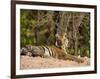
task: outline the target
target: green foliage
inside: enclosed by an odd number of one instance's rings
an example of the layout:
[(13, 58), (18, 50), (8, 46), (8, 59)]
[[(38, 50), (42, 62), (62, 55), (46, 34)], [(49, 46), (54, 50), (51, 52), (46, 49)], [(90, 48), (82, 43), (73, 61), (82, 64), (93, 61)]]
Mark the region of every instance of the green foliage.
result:
[[(66, 27), (67, 29), (67, 37), (69, 42), (68, 47), (66, 51), (69, 53), (74, 55), (75, 53), (75, 43), (76, 43), (74, 35), (76, 32), (77, 36), (77, 54), (82, 56), (86, 56), (90, 57), (90, 14), (88, 13), (84, 13), (85, 15), (83, 19), (82, 20), (81, 24), (78, 26), (74, 26), (76, 25), (72, 22), (75, 21), (76, 21), (75, 23), (77, 24), (79, 20), (77, 19), (80, 19), (80, 15), (83, 13), (77, 12), (67, 12), (51, 11), (37, 10), (33, 10), (21, 9), (20, 13), (21, 15), (20, 14), (21, 31), (20, 29), (21, 35), (20, 33), (21, 47), (22, 47), (26, 45), (55, 45), (55, 40), (56, 40), (55, 36), (57, 28), (56, 29), (57, 23), (59, 27), (60, 25), (60, 29), (63, 31), (64, 31)], [(67, 23), (65, 19), (66, 19), (66, 17), (70, 16), (71, 14), (71, 17), (69, 21), (69, 23)], [(73, 27), (77, 28), (77, 31), (74, 31)], [(63, 14), (63, 16), (60, 15)], [(58, 19), (58, 24), (57, 22)], [(74, 20), (73, 18), (74, 16)], [(61, 17), (61, 21), (60, 19)]]

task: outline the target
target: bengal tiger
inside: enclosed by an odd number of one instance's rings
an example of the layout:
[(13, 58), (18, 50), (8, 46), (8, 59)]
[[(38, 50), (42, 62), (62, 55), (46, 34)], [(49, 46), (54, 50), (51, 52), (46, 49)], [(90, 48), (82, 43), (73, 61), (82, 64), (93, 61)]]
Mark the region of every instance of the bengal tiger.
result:
[(82, 63), (83, 61), (83, 60), (75, 56), (71, 55), (67, 53), (66, 52), (66, 48), (68, 44), (68, 40), (65, 39), (65, 34), (62, 35), (58, 36), (60, 35), (56, 35), (57, 40), (56, 38), (56, 44), (52, 46), (37, 46), (27, 45), (21, 49), (21, 55), (26, 55), (36, 57), (34, 56), (47, 57), (51, 57), (65, 60), (71, 60), (75, 61), (79, 63)]
[(79, 58), (75, 56), (68, 54), (67, 54), (61, 49), (55, 46), (34, 46), (28, 45), (24, 47), (21, 49), (21, 55), (26, 55), (36, 57), (36, 56), (45, 57), (46, 58), (47, 57), (51, 57), (65, 60), (71, 60), (81, 63), (84, 61)]

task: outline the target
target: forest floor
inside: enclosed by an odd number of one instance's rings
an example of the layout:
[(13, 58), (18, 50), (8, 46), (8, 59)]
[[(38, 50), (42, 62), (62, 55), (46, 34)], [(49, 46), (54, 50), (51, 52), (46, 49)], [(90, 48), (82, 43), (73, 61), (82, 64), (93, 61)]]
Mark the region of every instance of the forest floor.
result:
[(46, 58), (36, 57), (22, 56), (21, 57), (21, 69), (32, 69), (45, 68), (53, 68), (66, 67), (76, 67), (85, 66), (89, 66), (90, 64), (90, 59), (87, 57), (83, 57), (81, 58), (85, 61), (83, 63), (79, 63), (74, 61), (69, 60), (65, 60), (57, 59), (50, 57), (52, 58)]

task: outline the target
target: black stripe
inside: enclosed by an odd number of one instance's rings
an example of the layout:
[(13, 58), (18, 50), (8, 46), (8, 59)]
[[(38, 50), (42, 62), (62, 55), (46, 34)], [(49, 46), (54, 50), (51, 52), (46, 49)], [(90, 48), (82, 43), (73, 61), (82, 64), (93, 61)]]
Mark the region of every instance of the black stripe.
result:
[(51, 47), (52, 55), (53, 57), (54, 54), (53, 49)]
[(51, 56), (53, 56), (53, 54), (52, 47), (48, 49), (52, 50), (51, 51)]
[(45, 50), (44, 46), (40, 46), (43, 48), (45, 54)]
[(52, 56), (50, 52), (49, 47), (45, 46), (48, 50), (50, 55), (51, 56)]

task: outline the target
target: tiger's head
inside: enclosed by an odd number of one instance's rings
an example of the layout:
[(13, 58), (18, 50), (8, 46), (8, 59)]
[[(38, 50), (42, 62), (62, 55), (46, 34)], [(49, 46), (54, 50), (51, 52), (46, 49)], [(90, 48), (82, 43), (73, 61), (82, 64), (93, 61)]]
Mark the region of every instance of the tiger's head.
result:
[(66, 33), (62, 33), (64, 34), (59, 35), (61, 34), (56, 34), (56, 46), (64, 50), (65, 52), (66, 48), (67, 46), (68, 48), (68, 40), (66, 36)]

